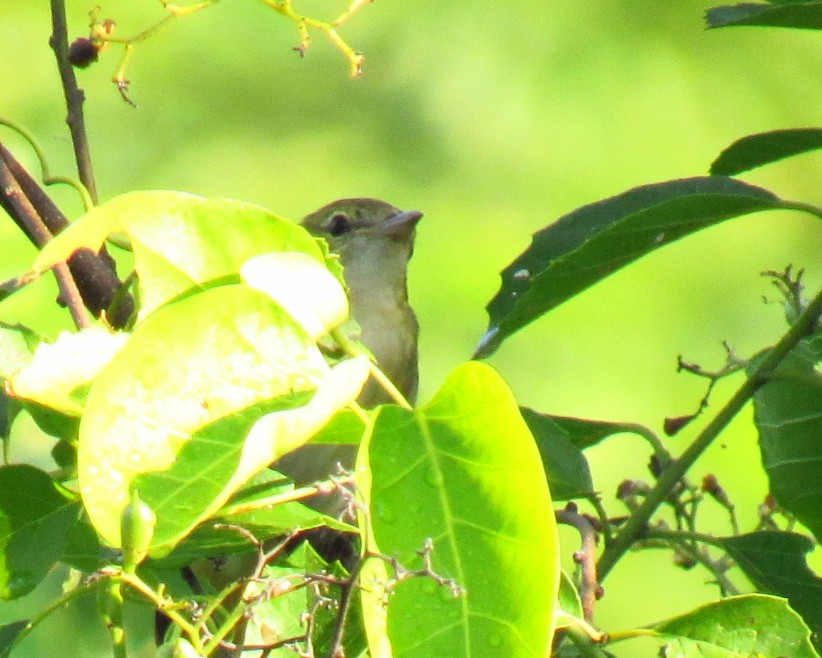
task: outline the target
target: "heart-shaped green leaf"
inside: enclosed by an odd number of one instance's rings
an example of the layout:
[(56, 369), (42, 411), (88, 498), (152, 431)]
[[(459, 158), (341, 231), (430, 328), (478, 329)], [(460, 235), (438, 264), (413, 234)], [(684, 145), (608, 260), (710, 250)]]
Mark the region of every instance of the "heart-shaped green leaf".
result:
[[(432, 543), (431, 564), (437, 575), (450, 579), (468, 593), (455, 596), (449, 587), (438, 585), (431, 577), (416, 577), (398, 585), (388, 601), (387, 633), (395, 656), (546, 656), (550, 646), (560, 571), (554, 512), (538, 450), (509, 389), (493, 369), (473, 361), (455, 370), (431, 402), (414, 412), (390, 405), (379, 409), (370, 438), (368, 456), (371, 472), (370, 499), (373, 534), (380, 552), (396, 557), (405, 568), (421, 569), (425, 562), (419, 552), (429, 538)], [(366, 595), (366, 618), (372, 655), (382, 655), (378, 603), (371, 605)]]

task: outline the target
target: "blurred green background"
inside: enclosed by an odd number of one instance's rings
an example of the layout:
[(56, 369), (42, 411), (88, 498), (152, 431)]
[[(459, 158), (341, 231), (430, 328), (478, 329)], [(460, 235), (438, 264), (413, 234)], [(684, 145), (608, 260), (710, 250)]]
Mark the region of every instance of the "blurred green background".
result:
[[(427, 0), (405, 3), (384, 0), (365, 7), (340, 32), (366, 58), (363, 78), (350, 80), (346, 60), (318, 33), (304, 60), (291, 50), (298, 38), (293, 24), (255, 0), (233, 0), (179, 20), (138, 47), (128, 73), (136, 109), (123, 102), (110, 81), (120, 53), (114, 48), (78, 77), (87, 94), (87, 121), (102, 200), (133, 189), (163, 188), (246, 199), (295, 220), (338, 196), (375, 196), (424, 213), (411, 273), (411, 295), (421, 320), (422, 400), (429, 398), (452, 368), (469, 357), (487, 326), (484, 306), (498, 288), (498, 272), (528, 245), (530, 234), (576, 207), (645, 183), (703, 174), (721, 149), (747, 133), (820, 124), (822, 49), (819, 33), (757, 28), (703, 31), (702, 17), (707, 1), (561, 0), (549, 4), (520, 0), (466, 4)], [(711, 369), (723, 364), (723, 338), (745, 357), (773, 342), (785, 328), (780, 307), (761, 300), (777, 297), (761, 270), (804, 265), (810, 290), (822, 284), (822, 227), (796, 212), (747, 216), (673, 245), (605, 281), (515, 336), (491, 358), (523, 404), (554, 414), (639, 422), (661, 432), (662, 419), (695, 411), (705, 383), (675, 372), (678, 353)], [(56, 174), (74, 171), (57, 72), (47, 42), (50, 31), (48, 3), (8, 0), (0, 7), (0, 115), (21, 122), (38, 136)], [(629, 554), (605, 583), (606, 596), (597, 607), (597, 625), (614, 632), (674, 615), (717, 596), (706, 572), (675, 570), (668, 552)], [(748, 409), (697, 465), (692, 479), (713, 471), (735, 501), (743, 529), (751, 529), (766, 489)], [(616, 514), (613, 491), (623, 478), (646, 478), (647, 449), (638, 439), (623, 435), (590, 452), (597, 485)], [(743, 177), (788, 198), (822, 203), (822, 158), (807, 154)], [(0, 305), (0, 320), (23, 322), (52, 335), (69, 324), (54, 304), (54, 286), (45, 281)], [(69, 612), (35, 635), (20, 656), (95, 656), (102, 631), (81, 635)], [(165, 15), (157, 0), (106, 0), (100, 15), (116, 19), (120, 36), (132, 36)], [(24, 272), (35, 253), (8, 220), (0, 225), (0, 281)], [(58, 580), (20, 602), (0, 603), (0, 618), (17, 619), (60, 587)], [(71, 37), (86, 35), (89, 11), (96, 2), (68, 0)], [(345, 0), (301, 0), (296, 10), (328, 19), (345, 7)], [(35, 171), (31, 149), (5, 129), (0, 138)], [(655, 655), (654, 644), (636, 642), (616, 647), (622, 656)], [(725, 512), (706, 513), (705, 531), (730, 532)], [(740, 382), (738, 378), (719, 384), (709, 411), (716, 410)], [(55, 191), (65, 211), (74, 218), (82, 211), (72, 193)], [(702, 418), (669, 445), (677, 452), (705, 423)], [(575, 535), (562, 532), (568, 556), (578, 545)]]

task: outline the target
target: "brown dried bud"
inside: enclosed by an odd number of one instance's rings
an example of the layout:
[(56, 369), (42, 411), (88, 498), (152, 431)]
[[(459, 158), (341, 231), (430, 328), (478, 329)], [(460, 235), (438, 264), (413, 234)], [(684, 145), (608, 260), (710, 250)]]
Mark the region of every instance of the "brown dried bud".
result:
[(655, 454), (650, 457), (648, 466), (649, 470), (656, 480), (662, 474), (663, 468), (659, 457)]
[(92, 40), (87, 38), (77, 38), (70, 44), (68, 52), (68, 60), (74, 67), (81, 68), (85, 68), (98, 60), (99, 53), (98, 48)]
[(685, 416), (665, 418), (663, 425), (664, 432), (669, 436), (674, 436), (696, 417), (694, 415), (687, 415)]
[(676, 550), (674, 554), (673, 560), (675, 565), (684, 569), (689, 570), (693, 568), (697, 563), (694, 557), (691, 555), (682, 551)]
[(648, 484), (640, 480), (634, 480), (626, 479), (619, 484), (616, 494), (617, 499), (624, 500), (640, 495), (646, 494), (651, 490)]
[(713, 474), (706, 474), (702, 481), (702, 490), (706, 493), (710, 495), (722, 505), (728, 509), (733, 509), (734, 507), (729, 498), (727, 493), (719, 483), (717, 477)]

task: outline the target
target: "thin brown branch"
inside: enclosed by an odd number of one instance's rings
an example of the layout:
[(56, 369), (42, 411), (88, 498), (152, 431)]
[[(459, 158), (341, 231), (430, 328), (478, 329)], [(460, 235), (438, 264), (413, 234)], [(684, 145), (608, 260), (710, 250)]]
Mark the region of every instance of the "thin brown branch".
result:
[[(0, 191), (0, 205), (36, 247), (42, 248), (50, 238), (68, 225), (68, 220), (48, 195), (4, 146), (0, 143), (0, 163), (7, 177)], [(115, 312), (107, 319), (115, 327), (124, 327), (134, 311), (134, 301), (131, 296), (120, 291), (121, 283), (117, 276), (113, 259), (105, 252), (95, 253), (88, 249), (79, 249), (68, 259), (68, 267), (80, 293), (83, 303), (95, 317), (109, 309), (116, 298), (120, 298)], [(69, 300), (61, 293), (61, 300), (69, 306)]]
[[(50, 239), (51, 235), (43, 220), (34, 207), (3, 157), (0, 161), (0, 204), (39, 248)], [(53, 269), (60, 291), (60, 298), (70, 311), (75, 326), (79, 328), (89, 326), (90, 319), (87, 313), (79, 290), (66, 264), (60, 264)]]
[(583, 612), (583, 617), (588, 623), (593, 623), (595, 603), (602, 595), (602, 588), (597, 578), (596, 557), (597, 533), (590, 521), (583, 515), (579, 514), (574, 504), (569, 504), (565, 509), (556, 512), (557, 521), (574, 527), (580, 534), (582, 541), (582, 548), (574, 554), (574, 560), (580, 565), (581, 575), (580, 597), (582, 602)]
[(70, 131), (77, 168), (81, 180), (95, 204), (97, 203), (97, 191), (90, 154), (90, 150), (85, 125), (83, 109), (85, 94), (78, 86), (74, 70), (68, 59), (69, 48), (65, 4), (65, 0), (50, 0), (52, 23), (52, 34), (48, 42), (55, 54), (65, 100), (68, 111), (66, 121)]

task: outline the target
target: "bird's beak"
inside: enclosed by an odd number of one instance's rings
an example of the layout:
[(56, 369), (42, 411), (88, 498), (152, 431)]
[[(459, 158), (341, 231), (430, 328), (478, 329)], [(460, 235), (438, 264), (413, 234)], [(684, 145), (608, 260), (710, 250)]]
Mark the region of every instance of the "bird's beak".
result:
[(400, 211), (371, 228), (375, 234), (382, 235), (396, 239), (403, 239), (411, 234), (416, 225), (423, 216), (421, 211)]

